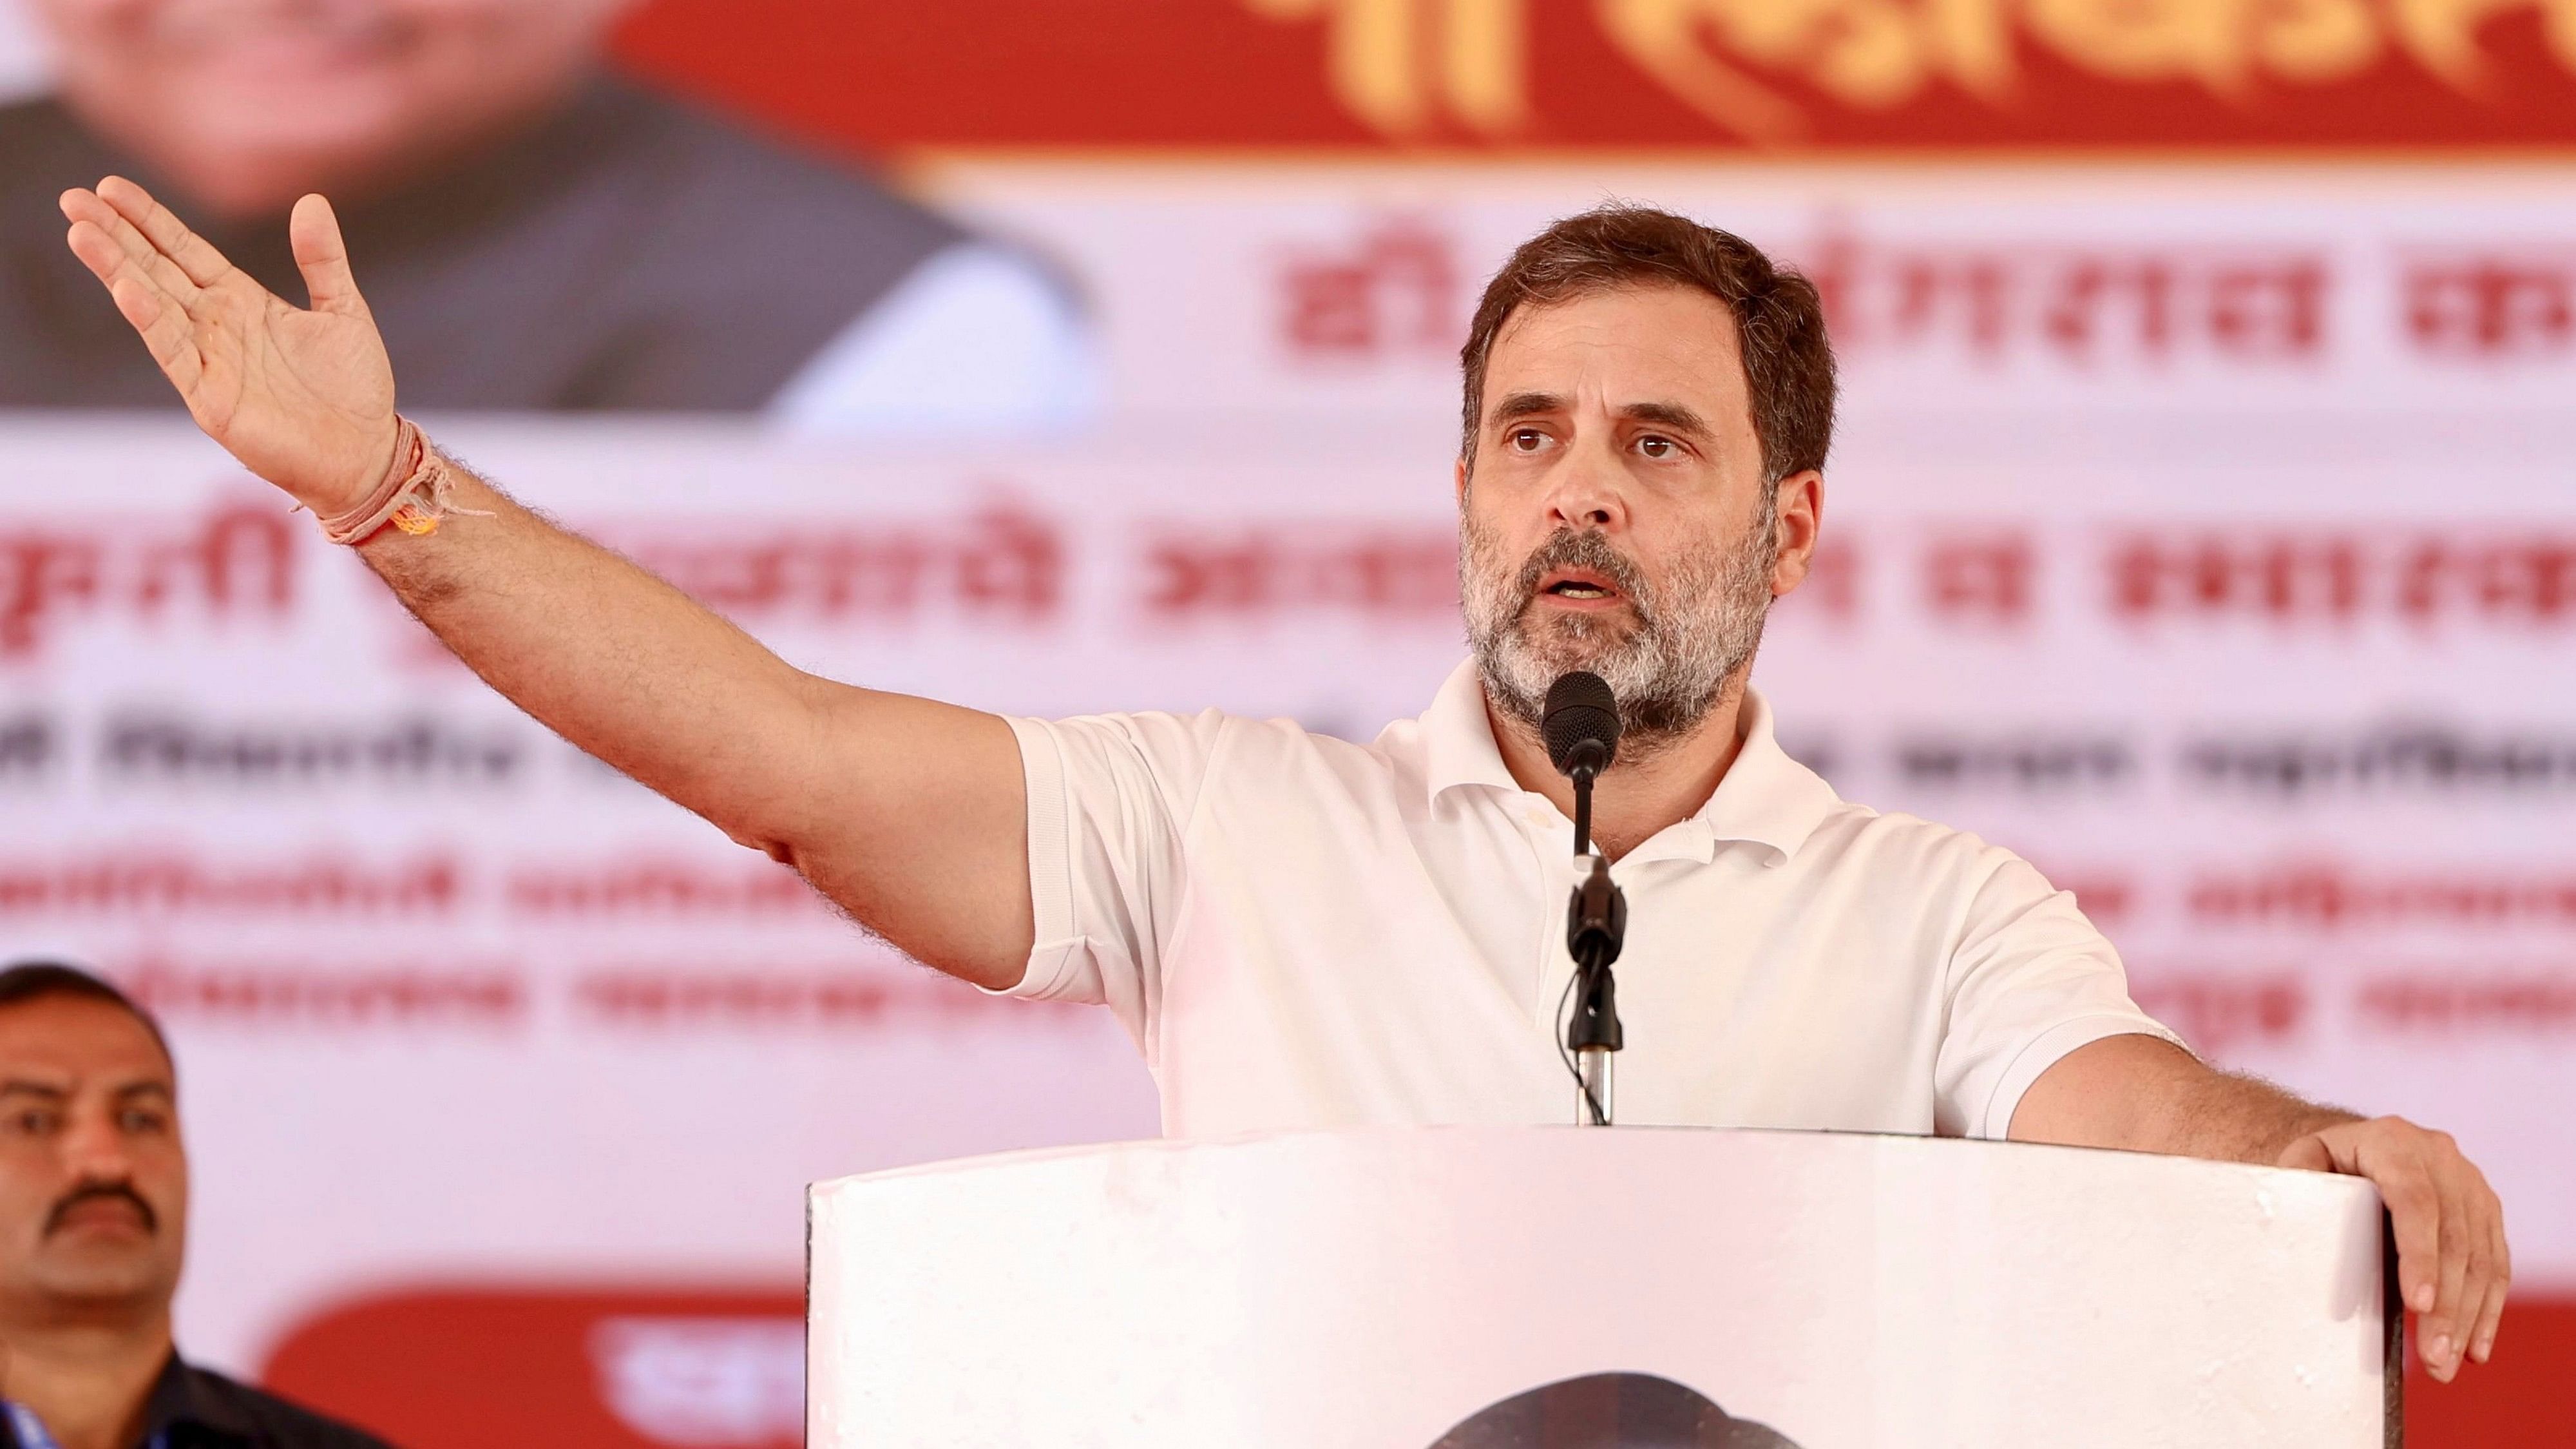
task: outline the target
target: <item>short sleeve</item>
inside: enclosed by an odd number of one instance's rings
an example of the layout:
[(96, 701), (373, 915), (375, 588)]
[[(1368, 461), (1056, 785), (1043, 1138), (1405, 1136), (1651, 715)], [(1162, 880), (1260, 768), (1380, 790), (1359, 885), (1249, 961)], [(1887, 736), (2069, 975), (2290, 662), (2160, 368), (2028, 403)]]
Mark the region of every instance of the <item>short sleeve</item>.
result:
[(1945, 1134), (2002, 1140), (2023, 1092), (2056, 1061), (2091, 1041), (2124, 1034), (2147, 1034), (2181, 1045), (2179, 1037), (2135, 1006), (2117, 952), (2078, 908), (2072, 894), (2053, 889), (2035, 868), (2004, 851), (1988, 849), (1996, 864), (1975, 887), (1949, 968), (1947, 1021), (1937, 1060), (1936, 1128)]
[(1161, 958), (1186, 881), (1187, 825), (1225, 727), (1226, 716), (1213, 711), (1190, 717), (1155, 714), (1092, 716), (1055, 721), (1010, 718), (1019, 745), (1027, 794), (1028, 862), (1036, 934), (1023, 980), (1000, 995), (1107, 1005), (1152, 1059), (1152, 1023), (1160, 1012)]

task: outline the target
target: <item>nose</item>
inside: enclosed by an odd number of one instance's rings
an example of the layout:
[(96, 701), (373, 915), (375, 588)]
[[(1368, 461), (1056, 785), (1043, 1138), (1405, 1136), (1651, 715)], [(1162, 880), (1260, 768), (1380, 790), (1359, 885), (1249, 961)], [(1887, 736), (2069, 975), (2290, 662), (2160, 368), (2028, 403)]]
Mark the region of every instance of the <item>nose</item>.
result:
[(1622, 532), (1628, 523), (1623, 471), (1615, 454), (1600, 438), (1579, 438), (1564, 450), (1550, 479), (1546, 501), (1551, 530)]
[(109, 1113), (83, 1113), (66, 1130), (64, 1140), (65, 1166), (76, 1180), (114, 1182), (130, 1180), (135, 1166), (130, 1142)]

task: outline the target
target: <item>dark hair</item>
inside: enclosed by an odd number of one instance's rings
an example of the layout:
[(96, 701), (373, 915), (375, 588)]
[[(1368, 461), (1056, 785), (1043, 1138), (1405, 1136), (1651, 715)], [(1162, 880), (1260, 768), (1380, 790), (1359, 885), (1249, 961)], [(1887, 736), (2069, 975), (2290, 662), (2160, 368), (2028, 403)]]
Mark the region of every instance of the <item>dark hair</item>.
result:
[(126, 1012), (145, 1028), (165, 1057), (175, 1065), (175, 1059), (157, 1020), (130, 996), (106, 979), (62, 961), (36, 959), (16, 962), (0, 969), (0, 1009), (47, 997), (66, 996), (106, 1002)]
[(1493, 345), (1508, 318), (1524, 304), (1547, 305), (1615, 287), (1662, 283), (1694, 287), (1726, 303), (1735, 314), (1754, 430), (1761, 444), (1767, 485), (1823, 465), (1831, 439), (1836, 373), (1819, 292), (1802, 274), (1776, 267), (1762, 251), (1735, 235), (1656, 208), (1614, 202), (1557, 222), (1519, 247), (1487, 285), (1460, 356), (1465, 383), (1462, 456), (1472, 467), (1479, 433), (1486, 368)]

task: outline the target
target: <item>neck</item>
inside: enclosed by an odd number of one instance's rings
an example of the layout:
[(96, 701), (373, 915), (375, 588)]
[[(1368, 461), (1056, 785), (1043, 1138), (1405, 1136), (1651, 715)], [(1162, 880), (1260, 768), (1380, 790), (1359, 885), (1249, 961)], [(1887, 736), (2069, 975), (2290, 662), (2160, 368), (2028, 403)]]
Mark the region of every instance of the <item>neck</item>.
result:
[(31, 1409), (64, 1449), (130, 1449), (141, 1437), (149, 1393), (173, 1350), (167, 1305), (133, 1320), (0, 1324), (0, 1394)]
[[(1617, 763), (1595, 783), (1592, 824), (1594, 848), (1613, 862), (1664, 829), (1694, 814), (1705, 805), (1737, 757), (1745, 674), (1730, 676), (1709, 712), (1686, 734), (1657, 741), (1650, 751), (1622, 746)], [(1571, 817), (1573, 809), (1573, 783), (1553, 768), (1537, 730), (1495, 710), (1489, 697), (1485, 709), (1498, 747), (1511, 776), (1524, 789), (1543, 795)]]

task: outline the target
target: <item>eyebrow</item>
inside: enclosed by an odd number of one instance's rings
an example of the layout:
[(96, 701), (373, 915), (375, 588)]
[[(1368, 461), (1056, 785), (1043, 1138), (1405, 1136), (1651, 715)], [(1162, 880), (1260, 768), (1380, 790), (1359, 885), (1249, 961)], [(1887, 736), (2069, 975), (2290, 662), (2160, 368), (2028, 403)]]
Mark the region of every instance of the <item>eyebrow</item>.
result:
[(1661, 425), (1671, 430), (1706, 437), (1712, 435), (1707, 424), (1695, 410), (1681, 404), (1658, 402), (1639, 402), (1620, 408), (1620, 416), (1627, 420)]
[[(73, 1096), (72, 1090), (58, 1085), (25, 1079), (0, 1080), (0, 1098), (15, 1095), (32, 1096), (52, 1101), (66, 1101)], [(175, 1092), (168, 1083), (146, 1080), (128, 1083), (113, 1089), (111, 1095), (121, 1101), (149, 1095), (175, 1102)]]
[[(1692, 408), (1678, 403), (1649, 401), (1628, 404), (1617, 410), (1623, 420), (1652, 424), (1704, 438), (1713, 434), (1703, 417)], [(1497, 426), (1530, 416), (1566, 411), (1570, 405), (1562, 395), (1543, 392), (1517, 392), (1505, 396), (1492, 408), (1490, 424)]]
[(1525, 391), (1509, 394), (1496, 403), (1491, 411), (1490, 420), (1491, 424), (1499, 424), (1530, 416), (1567, 410), (1568, 404), (1563, 396), (1550, 393)]

